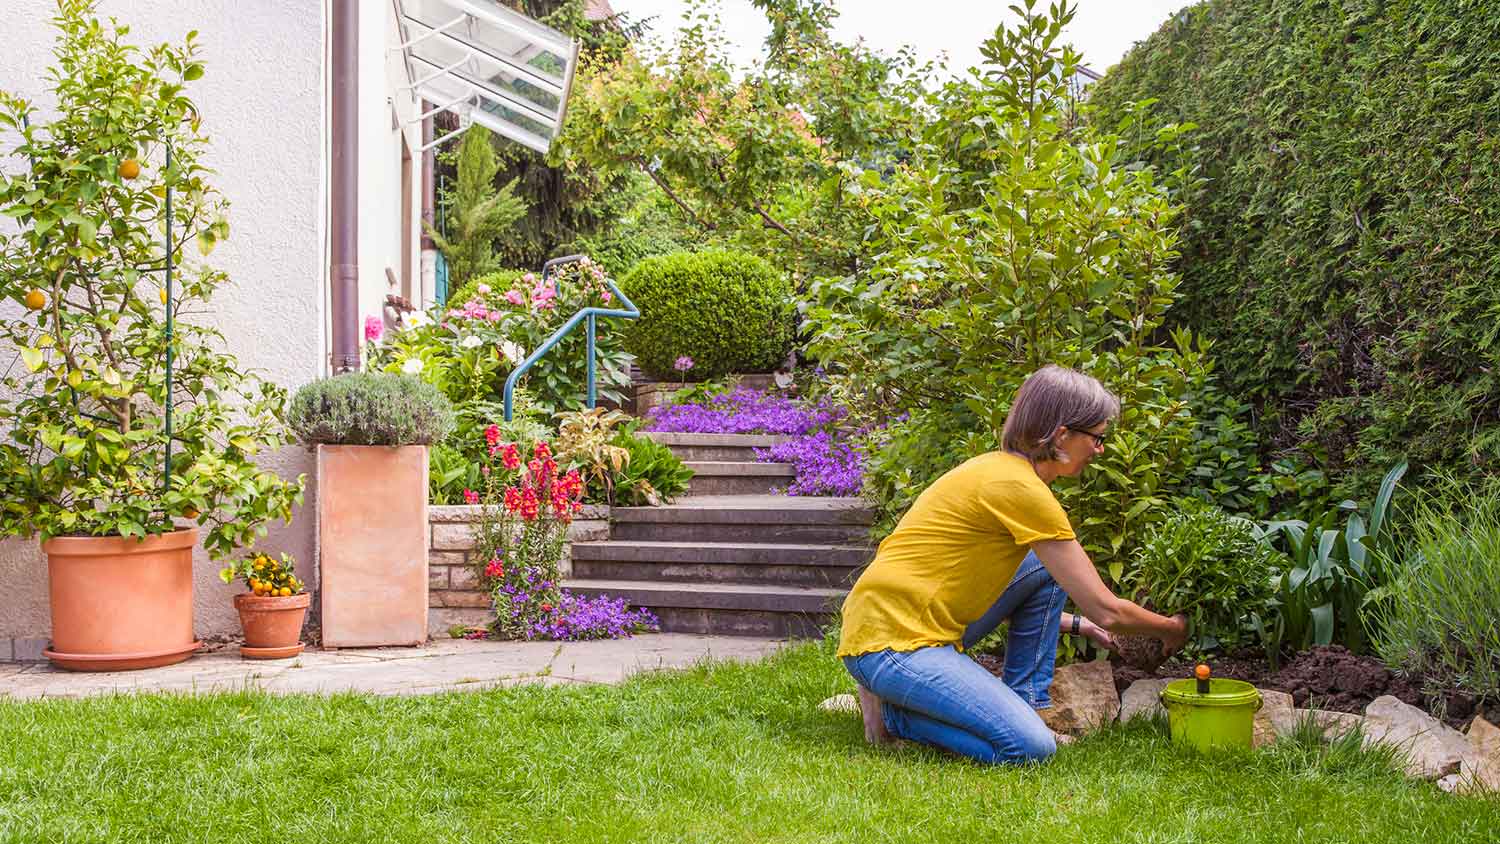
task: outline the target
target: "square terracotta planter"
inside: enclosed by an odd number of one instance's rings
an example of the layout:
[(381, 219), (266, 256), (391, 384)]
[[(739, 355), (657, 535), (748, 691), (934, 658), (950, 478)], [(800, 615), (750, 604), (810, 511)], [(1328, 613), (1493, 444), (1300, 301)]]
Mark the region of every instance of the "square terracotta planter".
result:
[(351, 647), (422, 644), (426, 639), (428, 607), (428, 454), (426, 446), (361, 446), (319, 445), (318, 450), (318, 490), (320, 601), (323, 646)]

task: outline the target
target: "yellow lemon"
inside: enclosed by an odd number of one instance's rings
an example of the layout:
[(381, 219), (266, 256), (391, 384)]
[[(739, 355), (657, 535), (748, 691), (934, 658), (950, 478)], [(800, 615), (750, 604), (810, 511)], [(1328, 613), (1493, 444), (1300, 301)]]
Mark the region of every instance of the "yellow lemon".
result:
[(139, 176), (141, 170), (139, 162), (132, 158), (127, 158), (120, 162), (117, 171), (119, 177), (124, 180), (132, 180)]
[(47, 299), (44, 293), (36, 289), (32, 289), (24, 296), (24, 303), (29, 310), (35, 311), (40, 310), (45, 307), (47, 303)]

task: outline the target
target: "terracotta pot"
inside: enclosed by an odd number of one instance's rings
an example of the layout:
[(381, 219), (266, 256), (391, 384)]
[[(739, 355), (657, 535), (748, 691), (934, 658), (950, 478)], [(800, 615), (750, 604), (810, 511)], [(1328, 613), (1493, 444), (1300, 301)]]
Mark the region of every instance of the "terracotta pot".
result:
[(306, 613), (310, 603), (310, 594), (304, 593), (287, 596), (256, 596), (252, 594), (239, 594), (234, 597), (234, 605), (239, 614), (245, 637), (245, 645), (240, 648), (242, 657), (256, 659), (271, 659), (291, 657), (302, 652), (304, 645), (299, 640)]
[(57, 667), (80, 671), (122, 671), (161, 666), (183, 661), (201, 646), (193, 634), (193, 556), (198, 530), (189, 528), (140, 540), (121, 537), (56, 537), (40, 545), (48, 557), (52, 643), (43, 653)]
[(318, 500), (320, 621), (324, 648), (412, 645), (427, 641), (429, 588), (428, 455), (426, 446), (380, 446), (318, 445)]

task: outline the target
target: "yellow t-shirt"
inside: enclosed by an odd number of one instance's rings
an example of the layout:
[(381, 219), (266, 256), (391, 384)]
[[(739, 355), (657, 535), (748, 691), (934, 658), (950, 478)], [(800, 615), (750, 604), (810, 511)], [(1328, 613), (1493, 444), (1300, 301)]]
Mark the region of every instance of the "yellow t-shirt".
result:
[(1064, 510), (1026, 459), (997, 450), (975, 457), (943, 475), (920, 495), (889, 536), (880, 545), (874, 561), (863, 572), (844, 603), (839, 656), (851, 656), (888, 649), (905, 652), (924, 647), (961, 644), (963, 631), (993, 605), (1015, 574), (1033, 541), (1075, 538)]

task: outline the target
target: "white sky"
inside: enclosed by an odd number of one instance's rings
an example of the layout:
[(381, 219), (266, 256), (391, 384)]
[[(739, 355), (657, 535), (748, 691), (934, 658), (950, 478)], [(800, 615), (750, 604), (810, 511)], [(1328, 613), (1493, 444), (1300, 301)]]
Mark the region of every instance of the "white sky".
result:
[[(963, 69), (980, 63), (979, 46), (1003, 20), (1014, 17), (1007, 7), (1015, 0), (920, 0), (916, 3), (893, 0), (835, 0), (840, 13), (835, 26), (836, 37), (843, 42), (863, 38), (869, 46), (889, 54), (904, 43), (913, 46), (923, 60), (947, 52), (950, 69)], [(1077, 13), (1064, 35), (1083, 53), (1085, 64), (1100, 73), (1117, 62), (1132, 44), (1154, 32), (1172, 14), (1194, 0), (1074, 0)], [(746, 0), (717, 0), (727, 35), (736, 48), (735, 62), (743, 67), (759, 56), (769, 28), (762, 14)], [(657, 15), (651, 26), (653, 35), (660, 38), (676, 31), (687, 0), (611, 0), (612, 7), (636, 20)], [(1047, 5), (1047, 0), (1037, 3), (1039, 11)]]

